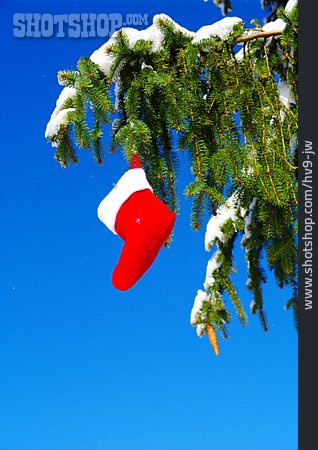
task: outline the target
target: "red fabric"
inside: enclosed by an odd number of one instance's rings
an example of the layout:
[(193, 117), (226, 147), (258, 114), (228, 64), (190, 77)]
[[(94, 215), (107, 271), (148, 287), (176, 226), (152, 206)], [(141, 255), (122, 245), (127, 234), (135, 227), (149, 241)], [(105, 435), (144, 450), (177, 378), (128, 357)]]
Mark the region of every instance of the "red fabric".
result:
[(112, 277), (113, 286), (118, 289), (124, 291), (132, 287), (141, 277), (153, 263), (160, 249), (168, 238), (173, 228), (177, 214), (170, 212), (166, 205), (162, 202), (148, 189), (133, 193), (125, 203), (121, 207), (117, 215), (115, 228), (116, 232), (125, 242), (117, 265), (114, 270)]
[(135, 155), (132, 155), (130, 163), (130, 169), (139, 168), (141, 167), (139, 156), (138, 154), (133, 154)]

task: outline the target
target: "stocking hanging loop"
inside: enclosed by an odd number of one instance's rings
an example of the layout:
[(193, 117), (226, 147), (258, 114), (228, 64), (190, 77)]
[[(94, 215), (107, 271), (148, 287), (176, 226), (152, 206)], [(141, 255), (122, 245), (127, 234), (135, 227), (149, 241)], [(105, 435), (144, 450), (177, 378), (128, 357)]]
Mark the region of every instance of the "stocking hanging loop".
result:
[(140, 156), (136, 153), (131, 156), (130, 167), (130, 169), (141, 168), (141, 166), (139, 157)]

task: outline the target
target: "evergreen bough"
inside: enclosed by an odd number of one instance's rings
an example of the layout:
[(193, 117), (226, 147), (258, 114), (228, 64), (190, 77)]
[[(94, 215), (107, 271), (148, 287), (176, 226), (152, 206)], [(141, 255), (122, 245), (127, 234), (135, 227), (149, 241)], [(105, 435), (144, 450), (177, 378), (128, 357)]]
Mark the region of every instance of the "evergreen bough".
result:
[[(254, 297), (251, 307), (252, 314), (258, 314), (263, 328), (268, 330), (263, 305), (262, 285), (267, 280), (261, 264), (262, 255), (266, 255), (269, 268), (273, 270), (279, 287), (292, 286), (293, 294), (286, 304), (286, 309), (292, 309), (297, 326), (297, 247), (296, 243), (297, 227), (297, 42), (298, 27), (296, 6), (288, 16), (281, 8), (276, 15), (287, 24), (281, 32), (266, 32), (254, 21), (254, 29), (244, 29), (242, 23), (236, 24), (226, 40), (215, 36), (196, 42), (167, 18), (159, 19), (157, 24), (164, 36), (161, 47), (154, 51), (151, 40), (139, 40), (132, 46), (124, 30), (118, 32), (115, 41), (106, 49), (105, 58), (112, 56), (113, 62), (107, 74), (87, 56), (78, 60), (77, 71), (59, 71), (59, 84), (73, 88), (75, 94), (65, 100), (60, 110), (69, 109), (57, 132), (50, 139), (56, 148), (55, 158), (65, 167), (71, 163), (77, 163), (77, 148), (87, 148), (100, 165), (104, 160), (102, 138), (106, 125), (112, 122), (110, 152), (122, 151), (128, 162), (133, 154), (138, 154), (155, 194), (173, 211), (178, 211), (179, 205), (176, 189), (179, 154), (186, 153), (190, 161), (193, 180), (186, 188), (184, 194), (192, 200), (191, 225), (194, 230), (199, 230), (206, 214), (217, 216), (220, 207), (226, 207), (226, 200), (234, 193), (236, 215), (221, 225), (222, 238), (214, 237), (207, 247), (217, 244), (216, 265), (213, 272), (213, 282), (205, 286), (205, 297), (193, 324), (199, 325), (198, 335), (207, 331), (210, 339), (217, 327), (226, 338), (230, 314), (224, 300), (224, 293), (230, 297), (241, 321), (245, 326), (246, 316), (230, 276), (233, 269), (233, 246), (239, 235), (243, 235), (242, 245), (245, 249), (249, 276), (248, 285)], [(112, 83), (116, 83), (116, 106), (113, 103)], [(235, 55), (239, 44), (243, 45), (240, 59)], [(288, 101), (281, 96), (283, 87), (288, 93)], [(92, 129), (88, 123), (92, 113), (94, 121)]]

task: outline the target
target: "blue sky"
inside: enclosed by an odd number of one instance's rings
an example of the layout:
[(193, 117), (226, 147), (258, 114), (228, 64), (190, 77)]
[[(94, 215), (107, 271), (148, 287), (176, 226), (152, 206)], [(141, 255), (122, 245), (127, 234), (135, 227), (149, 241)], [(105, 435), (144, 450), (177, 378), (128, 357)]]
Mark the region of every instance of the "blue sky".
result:
[[(200, 340), (188, 322), (194, 296), (204, 280), (206, 263), (210, 255), (204, 251), (204, 230), (194, 233), (189, 226), (190, 203), (184, 200), (175, 228), (174, 242), (170, 250), (163, 249), (153, 266), (134, 288), (124, 294), (111, 287), (111, 274), (120, 253), (122, 241), (110, 233), (97, 218), (96, 209), (100, 201), (127, 168), (121, 155), (107, 155), (106, 164), (99, 168), (87, 152), (79, 152), (79, 165), (63, 169), (54, 161), (52, 149), (42, 136), (60, 90), (56, 78), (57, 70), (74, 67), (79, 57), (90, 54), (103, 43), (103, 39), (13, 38), (12, 15), (17, 12), (34, 12), (58, 14), (75, 12), (116, 13), (166, 13), (182, 25), (193, 30), (222, 18), (220, 12), (209, 0), (157, 1), (90, 1), (21, 2), (0, 0), (2, 54), (1, 84), (2, 88), (2, 159), (0, 169), (1, 201), (0, 358), (0, 450), (295, 450), (297, 446), (297, 338), (291, 315), (282, 308), (290, 294), (277, 289), (271, 276), (264, 292), (270, 331), (266, 334), (262, 331), (257, 318), (251, 316), (245, 329), (233, 315), (229, 341), (220, 340), (221, 355), (216, 359), (205, 336)], [(247, 311), (252, 295), (245, 289), (246, 273), (244, 257), (238, 246), (236, 253), (237, 274), (233, 277)], [(233, 14), (242, 17), (248, 25), (250, 19), (263, 16), (258, 0), (233, 0), (235, 7)], [(186, 160), (181, 159), (180, 190), (191, 180)]]

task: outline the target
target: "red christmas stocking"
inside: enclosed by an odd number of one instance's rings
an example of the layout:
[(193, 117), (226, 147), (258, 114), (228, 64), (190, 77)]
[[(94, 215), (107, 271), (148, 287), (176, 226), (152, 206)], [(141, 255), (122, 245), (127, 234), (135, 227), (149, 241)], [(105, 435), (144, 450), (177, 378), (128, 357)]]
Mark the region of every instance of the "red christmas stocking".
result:
[(140, 167), (138, 155), (135, 155), (136, 161), (132, 161), (131, 168), (123, 175), (110, 193), (103, 199), (98, 208), (98, 217), (114, 234), (118, 234), (125, 242), (117, 265), (114, 270), (112, 277), (113, 286), (118, 289), (124, 291), (132, 287), (148, 269), (154, 261), (160, 249), (169, 237), (175, 223), (176, 215), (170, 212), (166, 205), (162, 202), (152, 193), (152, 189), (146, 178), (145, 172)]

